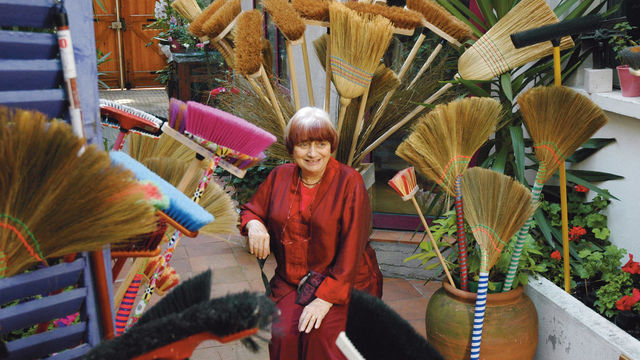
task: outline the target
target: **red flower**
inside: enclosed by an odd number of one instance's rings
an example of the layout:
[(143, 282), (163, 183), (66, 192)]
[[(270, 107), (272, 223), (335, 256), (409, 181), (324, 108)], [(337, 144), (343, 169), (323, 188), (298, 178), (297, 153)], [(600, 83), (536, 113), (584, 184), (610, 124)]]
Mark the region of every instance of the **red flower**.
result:
[(640, 263), (636, 262), (633, 261), (633, 255), (629, 254), (630, 260), (622, 267), (622, 271), (627, 272), (631, 274), (640, 274)]
[(572, 241), (578, 240), (581, 236), (586, 235), (587, 231), (583, 227), (579, 226), (573, 226), (569, 232), (569, 240)]
[(561, 253), (557, 250), (556, 250), (551, 253), (550, 257), (555, 260), (561, 260), (562, 258), (562, 257)]
[(618, 310), (625, 311), (630, 311), (634, 305), (640, 301), (640, 291), (636, 288), (634, 288), (631, 296), (627, 295), (624, 296), (616, 302), (616, 307)]
[(576, 192), (586, 193), (590, 190), (586, 187), (581, 185), (575, 185), (574, 188)]

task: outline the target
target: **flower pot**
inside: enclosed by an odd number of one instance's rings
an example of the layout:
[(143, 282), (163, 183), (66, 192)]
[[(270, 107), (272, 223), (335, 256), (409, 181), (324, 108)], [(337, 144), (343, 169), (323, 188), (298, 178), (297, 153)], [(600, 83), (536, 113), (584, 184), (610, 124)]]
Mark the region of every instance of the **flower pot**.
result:
[(620, 85), (623, 97), (636, 97), (640, 96), (640, 77), (632, 75), (629, 71), (629, 65), (624, 65), (616, 67), (620, 81)]
[[(480, 359), (534, 359), (538, 340), (538, 321), (535, 306), (524, 292), (522, 286), (505, 293), (488, 294), (483, 330), (480, 354)], [(471, 340), (476, 294), (453, 288), (447, 282), (443, 282), (443, 287), (436, 291), (429, 301), (426, 313), (426, 333), (428, 341), (448, 360), (459, 359), (468, 359), (470, 355)]]

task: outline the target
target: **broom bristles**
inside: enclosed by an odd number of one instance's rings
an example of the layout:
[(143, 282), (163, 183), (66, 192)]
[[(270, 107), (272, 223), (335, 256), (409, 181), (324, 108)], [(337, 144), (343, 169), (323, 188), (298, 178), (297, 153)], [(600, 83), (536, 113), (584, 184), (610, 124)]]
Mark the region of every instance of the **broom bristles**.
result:
[(393, 178), (388, 181), (388, 184), (401, 196), (404, 201), (408, 200), (416, 194), (418, 190), (416, 175), (413, 167), (408, 167), (398, 172)]
[(306, 25), (291, 4), (284, 0), (263, 0), (262, 4), (269, 14), (275, 24), (288, 41), (295, 41), (300, 39), (304, 34), (306, 27)]
[(529, 133), (533, 140), (536, 156), (541, 164), (537, 179), (541, 185), (548, 180), (562, 163), (580, 146), (586, 142), (591, 136), (607, 122), (607, 118), (603, 110), (585, 96), (571, 89), (561, 86), (550, 86), (546, 87), (534, 87), (519, 96), (518, 103)]
[(414, 29), (422, 26), (422, 18), (421, 14), (415, 11), (402, 8), (376, 4), (370, 4), (359, 2), (346, 2), (345, 6), (360, 13), (364, 13), (383, 16), (384, 17), (391, 21), (392, 25), (397, 28), (406, 29)]
[(330, 13), (332, 34), (330, 38), (332, 51), (331, 61), (333, 82), (341, 97), (351, 99), (362, 95), (366, 91), (383, 54), (389, 45), (393, 29), (390, 21), (383, 17), (369, 14), (362, 16), (340, 3), (331, 3), (329, 7)]
[(480, 247), (488, 256), (487, 269), (480, 269), (487, 272), (496, 262), (503, 248), (524, 223), (533, 213), (537, 205), (531, 203), (532, 194), (525, 186), (508, 176), (483, 168), (475, 167), (466, 171), (462, 179), (462, 193), (464, 201), (463, 207), (465, 216)]
[(197, 18), (197, 16), (201, 14), (201, 9), (195, 0), (176, 0), (171, 3), (171, 7), (175, 9), (178, 13), (190, 22)]
[(235, 52), (235, 70), (239, 73), (245, 75), (253, 75), (259, 71), (263, 61), (262, 58), (262, 14), (257, 10), (243, 12), (239, 17), (236, 29)]
[(418, 12), (424, 16), (425, 20), (452, 37), (461, 43), (474, 37), (472, 29), (465, 23), (449, 12), (443, 7), (434, 1), (430, 0), (407, 0), (406, 6), (410, 9)]
[(227, 27), (241, 12), (241, 0), (228, 0), (207, 20), (206, 20), (202, 26), (202, 30), (211, 40), (219, 36)]
[(225, 4), (227, 0), (214, 0), (191, 22), (189, 26), (189, 30), (194, 36), (202, 37), (207, 34), (203, 31), (203, 26), (206, 21), (210, 18)]
[[(559, 22), (559, 20), (551, 8), (546, 4), (545, 0), (522, 0), (491, 28), (485, 34), (460, 56), (458, 63), (458, 71), (462, 78), (470, 80), (489, 80), (519, 66), (552, 54), (553, 48), (550, 42), (545, 42), (517, 49), (514, 46), (510, 38), (510, 34)], [(563, 50), (575, 46), (570, 36), (565, 36), (562, 40), (560, 46)]]
[(292, 0), (291, 3), (294, 8), (300, 15), (302, 17), (306, 19), (311, 20), (323, 22), (329, 21), (329, 4), (333, 2), (333, 0)]
[(6, 276), (14, 275), (45, 258), (62, 256), (70, 253), (100, 249), (105, 244), (122, 242), (131, 237), (153, 231), (156, 227), (155, 209), (146, 201), (131, 173), (113, 166), (107, 154), (94, 146), (86, 146), (82, 155), (77, 156), (85, 141), (73, 135), (70, 125), (60, 121), (47, 121), (45, 115), (35, 112), (2, 108), (0, 112), (0, 168), (5, 169), (0, 176), (0, 249), (6, 257), (7, 267)]
[(438, 106), (426, 115), (419, 119), (412, 132), (397, 148), (396, 154), (410, 163), (420, 172), (439, 185), (451, 196), (455, 196), (455, 178), (466, 169), (472, 156), (494, 131), (501, 114), (502, 108), (498, 100), (485, 97), (475, 97), (462, 99)]
[(130, 156), (140, 162), (152, 157), (169, 157), (178, 159), (185, 162), (191, 161), (195, 153), (171, 137), (165, 134), (161, 135), (158, 139), (154, 139), (136, 134), (132, 134), (129, 138), (129, 152)]

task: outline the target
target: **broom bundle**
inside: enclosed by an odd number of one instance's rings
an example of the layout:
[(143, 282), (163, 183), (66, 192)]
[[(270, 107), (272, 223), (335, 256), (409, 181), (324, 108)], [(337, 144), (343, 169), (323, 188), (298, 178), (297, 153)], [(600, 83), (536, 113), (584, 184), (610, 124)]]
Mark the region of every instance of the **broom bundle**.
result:
[(325, 22), (329, 21), (329, 4), (335, 0), (292, 0), (291, 4), (294, 8), (304, 19), (309, 20), (321, 22)]
[(67, 124), (59, 121), (48, 121), (42, 113), (10, 109), (2, 107), (0, 111), (0, 167), (6, 170), (0, 173), (0, 251), (6, 265), (3, 276), (12, 276), (39, 262), (46, 263), (46, 258), (63, 256), (70, 253), (100, 249), (105, 244), (120, 242), (129, 237), (150, 232), (156, 228), (155, 209), (145, 199), (131, 173), (112, 166), (107, 154), (93, 146), (86, 147), (82, 154), (78, 155), (85, 142), (76, 137)]
[(436, 183), (451, 196), (455, 196), (455, 178), (465, 170), (472, 156), (494, 131), (501, 114), (502, 109), (499, 100), (483, 97), (467, 98), (436, 106), (432, 111), (418, 121), (410, 135), (397, 147), (396, 154), (410, 163), (420, 172)]
[[(559, 20), (553, 11), (544, 0), (522, 0), (492, 27), (461, 56), (458, 61), (459, 74), (465, 79), (474, 80), (489, 80), (516, 67), (520, 66), (553, 53), (553, 48), (550, 42), (544, 42), (518, 49), (515, 48), (510, 38), (510, 34), (559, 22)], [(560, 49), (566, 49), (575, 46), (570, 36), (561, 39)]]
[(227, 0), (217, 11), (202, 24), (202, 30), (214, 43), (222, 39), (228, 34), (235, 24), (236, 19), (242, 10), (241, 5), (241, 0)]
[(206, 36), (206, 33), (203, 28), (204, 23), (212, 17), (228, 0), (214, 0), (196, 17), (190, 22), (189, 27), (189, 31), (194, 35), (200, 37)]
[(352, 10), (365, 14), (379, 15), (389, 19), (394, 27), (402, 29), (412, 30), (418, 27), (422, 26), (422, 16), (418, 13), (414, 11), (395, 6), (390, 6), (375, 4), (368, 4), (360, 2), (346, 2), (345, 6)]
[(465, 23), (460, 20), (435, 1), (431, 0), (407, 0), (406, 7), (421, 14), (426, 22), (425, 26), (447, 41), (457, 46), (469, 39), (474, 38), (472, 29)]
[(171, 7), (175, 9), (178, 13), (190, 22), (191, 22), (195, 19), (200, 15), (202, 11), (198, 4), (197, 4), (196, 0), (176, 0), (170, 3)]

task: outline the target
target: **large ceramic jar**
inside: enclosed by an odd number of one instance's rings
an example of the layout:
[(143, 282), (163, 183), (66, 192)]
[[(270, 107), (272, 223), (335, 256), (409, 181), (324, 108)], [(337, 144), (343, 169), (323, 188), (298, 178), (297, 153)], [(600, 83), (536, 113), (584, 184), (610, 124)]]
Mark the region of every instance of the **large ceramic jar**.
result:
[[(522, 360), (534, 358), (538, 340), (538, 322), (536, 310), (534, 304), (524, 292), (522, 286), (508, 292), (488, 295), (481, 344), (480, 359), (515, 359)], [(447, 282), (443, 282), (443, 287), (436, 291), (429, 301), (426, 313), (426, 332), (428, 341), (448, 360), (469, 359), (476, 294), (453, 288)]]

